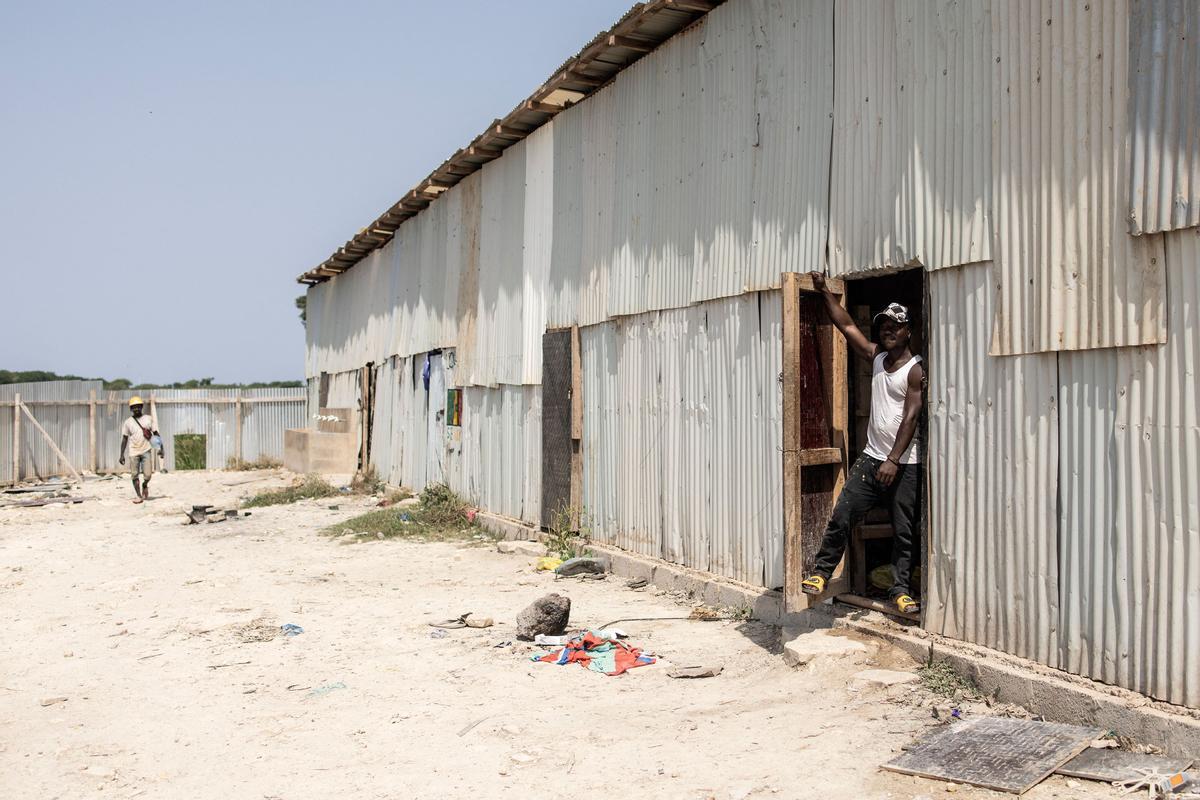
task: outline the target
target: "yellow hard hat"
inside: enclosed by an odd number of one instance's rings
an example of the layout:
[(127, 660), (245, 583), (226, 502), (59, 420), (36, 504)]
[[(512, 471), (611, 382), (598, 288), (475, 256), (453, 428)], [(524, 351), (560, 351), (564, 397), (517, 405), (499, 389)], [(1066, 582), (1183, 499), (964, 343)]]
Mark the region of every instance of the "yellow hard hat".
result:
[(144, 405), (143, 401), (141, 397), (134, 395), (129, 401), (129, 407)]

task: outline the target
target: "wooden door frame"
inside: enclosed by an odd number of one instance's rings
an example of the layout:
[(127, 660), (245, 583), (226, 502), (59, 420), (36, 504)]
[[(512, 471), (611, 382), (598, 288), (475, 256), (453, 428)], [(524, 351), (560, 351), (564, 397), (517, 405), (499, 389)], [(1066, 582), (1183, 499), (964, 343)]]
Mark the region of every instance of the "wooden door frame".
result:
[[(800, 365), (803, 357), (800, 326), (801, 294), (817, 292), (808, 274), (787, 272), (782, 274), (782, 385), (784, 544), (784, 606), (787, 613), (809, 608), (811, 598), (801, 590), (801, 582), (812, 565), (804, 563), (803, 548), (806, 538), (821, 535), (827, 520), (805, 520), (802, 513), (803, 487), (803, 471), (807, 469), (834, 470), (833, 497), (834, 503), (844, 484), (848, 466), (848, 399), (846, 370), (847, 356), (845, 339), (832, 324), (818, 342), (818, 357), (827, 376), (826, 395), (831, 448), (802, 449), (801, 384)], [(849, 581), (840, 565), (827, 587), (826, 598), (849, 589)], [(844, 309), (846, 303), (844, 282), (837, 278), (826, 278), (826, 285), (838, 298)]]

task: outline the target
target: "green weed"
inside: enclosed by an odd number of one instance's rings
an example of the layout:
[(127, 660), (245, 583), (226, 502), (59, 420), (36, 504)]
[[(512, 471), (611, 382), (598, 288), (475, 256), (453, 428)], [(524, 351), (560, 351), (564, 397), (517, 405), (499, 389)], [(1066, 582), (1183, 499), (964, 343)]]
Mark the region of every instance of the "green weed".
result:
[(339, 490), (318, 475), (308, 475), (291, 486), (280, 489), (269, 490), (253, 495), (242, 503), (242, 508), (253, 508), (266, 506), (288, 504), (307, 499), (314, 499), (328, 497), (340, 494)]
[(936, 694), (955, 699), (968, 699), (978, 697), (979, 693), (973, 682), (958, 673), (949, 662), (943, 661), (931, 661), (917, 669), (917, 673), (925, 687)]

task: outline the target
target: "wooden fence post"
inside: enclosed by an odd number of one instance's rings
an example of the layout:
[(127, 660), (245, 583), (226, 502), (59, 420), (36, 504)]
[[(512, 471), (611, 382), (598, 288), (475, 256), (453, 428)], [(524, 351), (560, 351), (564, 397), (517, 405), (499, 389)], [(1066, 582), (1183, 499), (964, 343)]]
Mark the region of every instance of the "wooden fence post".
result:
[(13, 419), (12, 467), (13, 471), (13, 484), (20, 483), (20, 450), (21, 428), (21, 398), (19, 393), (14, 394)]
[(96, 473), (98, 464), (97, 441), (96, 416), (96, 393), (94, 389), (90, 390), (89, 401), (89, 468), (91, 472)]
[(235, 399), (236, 431), (235, 460), (239, 469), (243, 468), (243, 408), (240, 388)]
[(33, 415), (31, 411), (23, 404), (18, 402), (17, 406), (28, 418), (34, 427), (46, 440), (52, 450), (63, 464), (64, 463), (77, 480), (82, 481), (82, 475), (78, 472), (69, 459), (49, 434)]

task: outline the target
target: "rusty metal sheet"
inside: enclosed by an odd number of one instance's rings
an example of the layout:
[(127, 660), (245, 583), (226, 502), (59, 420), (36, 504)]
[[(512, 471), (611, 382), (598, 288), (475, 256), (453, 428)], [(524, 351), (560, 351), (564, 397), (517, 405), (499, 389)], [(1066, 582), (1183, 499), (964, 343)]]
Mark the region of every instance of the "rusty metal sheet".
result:
[(886, 770), (972, 785), (1017, 794), (1024, 793), (1089, 746), (1090, 741), (1105, 733), (1101, 729), (1026, 720), (984, 717), (966, 721), (935, 732), (899, 757), (882, 766)]
[(1192, 763), (1190, 759), (1185, 758), (1135, 753), (1113, 749), (1089, 748), (1056, 770), (1057, 774), (1104, 782), (1114, 782), (1139, 777), (1139, 770), (1149, 770), (1164, 774), (1171, 774), (1188, 769)]

